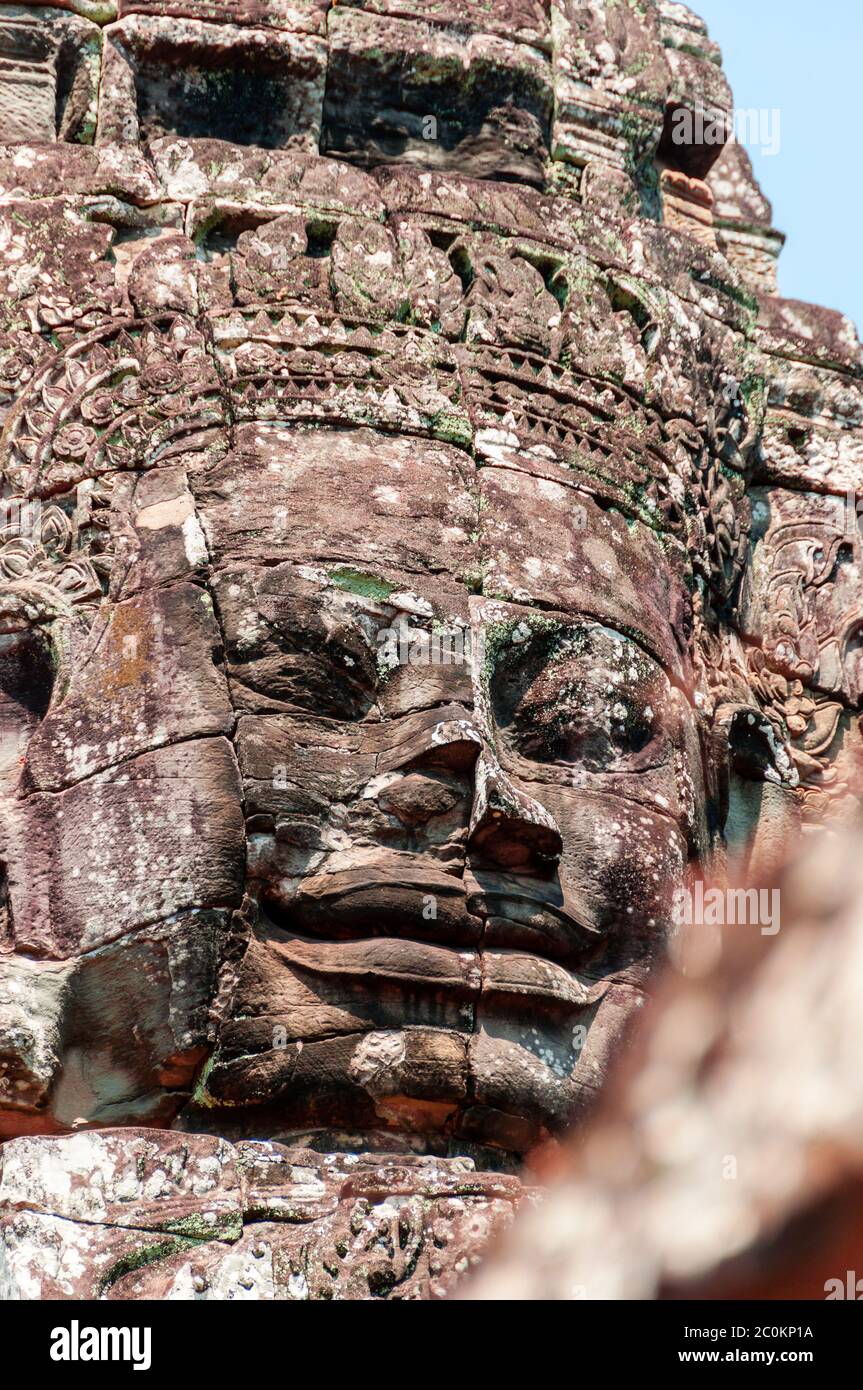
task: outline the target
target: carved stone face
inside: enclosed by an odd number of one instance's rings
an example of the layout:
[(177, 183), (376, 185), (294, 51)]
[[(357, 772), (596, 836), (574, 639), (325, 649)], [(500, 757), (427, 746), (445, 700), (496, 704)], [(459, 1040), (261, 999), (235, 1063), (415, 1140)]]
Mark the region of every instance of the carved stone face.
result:
[[(234, 483), (229, 500), (201, 508), (225, 567), (216, 585), (230, 669), (242, 686), (238, 748), (253, 831), (249, 873), (265, 915), (240, 975), (234, 1014), (206, 1082), (206, 1099), (272, 1105), (280, 1123), (366, 1130), (389, 1126), (524, 1149), (571, 1116), (595, 1085), (608, 1035), (637, 998), (641, 971), (666, 928), (669, 898), (685, 864), (703, 781), (692, 712), (649, 651), (674, 641), (669, 627), (650, 623), (640, 644), (613, 627), (629, 626), (625, 595), (581, 608), (563, 580), (543, 579), (556, 607), (542, 610), (526, 597), (541, 581), (543, 562), (529, 553), (508, 558), (524, 572), (525, 603), (513, 604), (472, 596), (465, 582), (480, 560), (473, 529), (479, 510), (494, 525), (495, 486), (454, 449), (359, 433), (311, 438), (249, 429), (248, 474), (234, 455), (224, 464)], [(546, 485), (546, 513), (589, 566), (613, 565), (620, 579), (635, 562), (626, 532), (575, 506), (570, 489)], [(293, 516), (302, 497), (303, 533), (276, 548), (298, 558), (250, 575), (237, 533), (257, 507), (282, 503)], [(365, 498), (365, 535), (351, 534), (360, 488)], [(272, 1050), (272, 1027), (303, 1047)], [(378, 557), (398, 557), (398, 571)]]
[(54, 658), (37, 636), (7, 638), (7, 694), (19, 664), (38, 655), (54, 696), (18, 737), (26, 790), (7, 862), (17, 950), (72, 956), (53, 1023), (63, 1031), (64, 1066), (52, 1101), (56, 1123), (171, 1117), (205, 1056), (206, 1013), (215, 999), (213, 1047), (182, 1125), (355, 1148), (388, 1131), (391, 1142), (459, 1151), (479, 1145), (523, 1153), (567, 1123), (596, 1094), (610, 1046), (635, 1008), (668, 931), (671, 896), (690, 857), (706, 844), (704, 773), (687, 656), (688, 597), (649, 529), (602, 510), (567, 482), (533, 475), (515, 452), (480, 462), (455, 446), (366, 428), (314, 429), (259, 422), (238, 426), (227, 450), (201, 457), (187, 475), (169, 466), (141, 479), (119, 505), (133, 541), (114, 597), (87, 634), (72, 617), (53, 618)]

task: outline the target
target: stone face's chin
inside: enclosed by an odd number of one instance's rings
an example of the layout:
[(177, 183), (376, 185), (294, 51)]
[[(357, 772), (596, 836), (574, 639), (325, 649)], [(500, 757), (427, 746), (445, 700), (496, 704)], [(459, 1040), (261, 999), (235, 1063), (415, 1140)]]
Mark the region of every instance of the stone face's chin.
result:
[[(393, 1027), (288, 1047), (285, 1061), (267, 1057), (258, 1063), (247, 1054), (243, 1067), (230, 1067), (231, 1045), (253, 1047), (255, 1040), (240, 1029), (228, 1031), (217, 1067), (207, 1077), (201, 1100), (218, 1111), (190, 1106), (178, 1116), (179, 1129), (220, 1133), (233, 1140), (267, 1137), (288, 1145), (312, 1145), (319, 1149), (406, 1151), (444, 1155), (470, 1154), (482, 1167), (523, 1160), (538, 1144), (558, 1135), (585, 1113), (602, 1078), (595, 1069), (583, 1084), (576, 1069), (581, 1048), (575, 1036), (591, 1017), (586, 1011), (558, 1009), (559, 1021), (550, 1022), (547, 1013), (520, 1011), (489, 1015), (475, 1032), (441, 1024), (398, 1026), (399, 1008), (393, 1007)], [(567, 1014), (583, 1022), (567, 1023)], [(406, 1003), (404, 1015), (416, 1012)]]

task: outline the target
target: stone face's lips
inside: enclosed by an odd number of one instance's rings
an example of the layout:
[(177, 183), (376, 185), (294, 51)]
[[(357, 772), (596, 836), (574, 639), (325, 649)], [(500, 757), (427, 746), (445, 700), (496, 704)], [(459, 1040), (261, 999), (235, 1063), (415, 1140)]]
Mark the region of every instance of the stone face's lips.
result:
[(582, 935), (581, 929), (569, 919), (562, 918), (550, 911), (536, 914), (534, 919), (528, 922), (516, 921), (507, 916), (492, 915), (487, 918), (484, 940), (490, 946), (528, 951), (539, 958), (556, 961), (571, 961), (579, 956), (579, 952), (572, 939), (574, 929)]
[(485, 924), (483, 942), (488, 946), (526, 949), (539, 956), (575, 965), (582, 964), (600, 948), (604, 939), (603, 935), (584, 920), (588, 914), (576, 916), (568, 904), (552, 902), (526, 890), (520, 891), (511, 884), (504, 889), (487, 886), (479, 890), (471, 887), (467, 898), (469, 910), (483, 917)]
[(468, 892), (462, 879), (446, 875), (419, 877), (411, 882), (395, 883), (369, 878), (368, 871), (346, 870), (307, 879), (288, 904), (265, 894), (264, 907), (274, 924), (297, 936), (332, 943), (380, 938), (426, 943), (434, 947), (525, 951), (543, 960), (573, 966), (594, 953), (601, 940), (600, 934), (583, 926), (562, 907), (513, 890)]
[(577, 977), (556, 963), (532, 954), (504, 950), (464, 949), (401, 938), (376, 937), (346, 941), (322, 941), (291, 937), (278, 943), (280, 956), (307, 974), (353, 980), (374, 987), (383, 985), (401, 987), (411, 992), (432, 990), (463, 997), (467, 1005), (480, 995), (505, 997), (509, 1008), (515, 995), (550, 1008), (577, 1012), (593, 1003), (596, 996)]

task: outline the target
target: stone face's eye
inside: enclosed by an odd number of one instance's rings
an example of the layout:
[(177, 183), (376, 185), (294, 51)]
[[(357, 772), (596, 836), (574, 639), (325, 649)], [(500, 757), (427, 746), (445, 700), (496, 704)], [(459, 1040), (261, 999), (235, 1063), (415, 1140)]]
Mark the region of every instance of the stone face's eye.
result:
[(590, 681), (573, 683), (554, 708), (548, 709), (529, 691), (517, 710), (514, 725), (514, 745), (522, 756), (536, 761), (569, 764), (592, 772), (640, 770), (643, 764), (642, 754), (653, 744), (656, 732), (650, 706), (646, 711), (622, 696), (614, 699), (614, 704), (597, 707), (591, 696)]
[(541, 728), (537, 726), (536, 717), (541, 712), (528, 708), (520, 713), (518, 739), (519, 750), (526, 756), (537, 760), (576, 764), (592, 771), (617, 770), (633, 755), (640, 753), (653, 739), (652, 723), (630, 707), (620, 703), (603, 724), (595, 721), (589, 710), (580, 707), (572, 708), (567, 701), (557, 713), (544, 720)]
[(492, 703), (496, 722), (513, 752), (530, 761), (573, 766), (593, 773), (643, 771), (661, 758), (665, 743), (661, 714), (667, 698), (666, 679), (656, 664), (629, 641), (598, 628), (537, 628), (529, 638), (503, 645), (497, 657), (492, 682)]
[(341, 611), (337, 603), (323, 604), (318, 589), (278, 570), (261, 576), (228, 574), (216, 584), (225, 637), (226, 658), (231, 681), (245, 708), (262, 710), (304, 710), (328, 718), (342, 720), (362, 719), (377, 698), (378, 677), (376, 654), (366, 634), (352, 613)]

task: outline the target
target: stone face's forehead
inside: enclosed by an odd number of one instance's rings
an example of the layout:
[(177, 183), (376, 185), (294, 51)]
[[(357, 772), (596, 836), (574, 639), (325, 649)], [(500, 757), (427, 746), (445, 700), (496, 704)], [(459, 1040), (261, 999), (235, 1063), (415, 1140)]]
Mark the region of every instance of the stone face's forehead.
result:
[(290, 559), (312, 563), (328, 560), (427, 575), (441, 570), (457, 577), (469, 569), (476, 541), (478, 506), (474, 465), (470, 455), (441, 442), (360, 429), (312, 430), (272, 427), (264, 423), (237, 428), (230, 453), (192, 484), (215, 564), (239, 558), (259, 563)]
[(534, 474), (513, 455), (508, 466), (477, 466), (469, 453), (444, 443), (359, 429), (336, 431), (292, 429), (261, 424), (239, 426), (226, 458), (194, 480), (192, 488), (212, 560), (219, 566), (238, 561), (269, 564), (275, 561), (354, 566), (391, 589), (411, 583), (437, 606), (446, 596), (462, 610), (464, 602), (455, 599), (452, 585), (517, 603), (585, 614), (633, 636), (678, 679), (691, 679), (689, 651), (691, 616), (684, 554), (666, 553), (655, 533), (642, 523), (599, 508), (593, 499), (567, 482)]
[(661, 538), (644, 523), (600, 508), (594, 499), (565, 482), (527, 472), (513, 461), (514, 466), (480, 468), (478, 478), (482, 507), (483, 592), (541, 607), (582, 613), (634, 637), (678, 678), (690, 679), (691, 600), (686, 585), (687, 564), (681, 550), (672, 543), (663, 546)]

